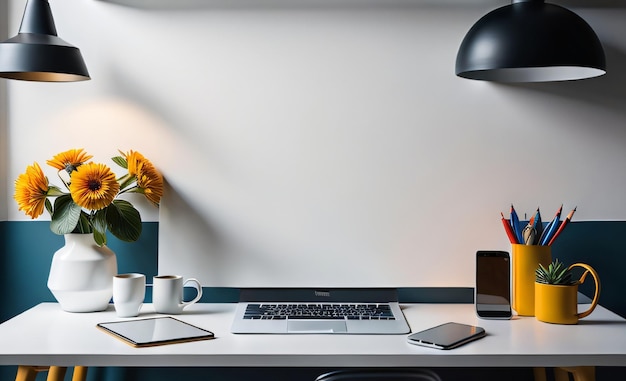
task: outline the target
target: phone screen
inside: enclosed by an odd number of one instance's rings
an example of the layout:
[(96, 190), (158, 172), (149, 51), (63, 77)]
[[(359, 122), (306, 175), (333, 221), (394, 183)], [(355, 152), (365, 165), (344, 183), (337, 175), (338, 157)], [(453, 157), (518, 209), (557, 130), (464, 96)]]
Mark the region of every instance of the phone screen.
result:
[(507, 319), (511, 317), (510, 294), (510, 264), (509, 253), (502, 251), (478, 251), (476, 265), (476, 309), (478, 316), (484, 318)]

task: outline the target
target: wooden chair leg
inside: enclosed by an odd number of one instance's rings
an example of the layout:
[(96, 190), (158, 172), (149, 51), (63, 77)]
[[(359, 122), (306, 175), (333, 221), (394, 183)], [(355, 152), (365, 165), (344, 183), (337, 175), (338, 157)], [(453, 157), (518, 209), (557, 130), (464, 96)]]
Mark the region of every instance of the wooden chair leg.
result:
[(73, 374), (72, 381), (86, 381), (86, 379), (88, 367), (80, 366), (75, 366), (73, 372)]
[(542, 367), (537, 367), (533, 368), (534, 377), (534, 381), (547, 381), (546, 373), (546, 369)]
[(62, 381), (64, 380), (67, 369), (66, 367), (50, 366), (48, 372), (47, 381)]
[[(41, 367), (27, 366), (18, 366), (17, 374), (15, 380), (16, 381), (34, 381), (38, 372), (41, 371)], [(47, 369), (47, 367), (44, 368)]]
[[(37, 374), (41, 372), (48, 372), (47, 381), (64, 381), (67, 370), (67, 367), (49, 366), (18, 366), (18, 369), (15, 381), (35, 381)], [(86, 381), (87, 372), (88, 368), (83, 366), (75, 366), (73, 372), (72, 381)]]
[[(576, 366), (574, 367), (565, 367), (555, 368), (555, 381), (569, 381), (569, 378), (566, 372), (572, 373), (574, 381), (595, 381), (595, 366)], [(563, 374), (566, 376), (563, 379)]]
[(561, 367), (557, 368), (554, 368), (554, 377), (555, 381), (569, 381), (569, 373), (565, 368)]

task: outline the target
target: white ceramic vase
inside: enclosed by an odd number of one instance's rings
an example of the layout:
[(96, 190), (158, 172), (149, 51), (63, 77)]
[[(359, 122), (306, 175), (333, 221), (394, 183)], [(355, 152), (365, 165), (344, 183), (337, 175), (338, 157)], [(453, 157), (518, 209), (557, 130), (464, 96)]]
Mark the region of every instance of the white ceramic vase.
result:
[(117, 261), (114, 252), (105, 246), (97, 246), (91, 234), (65, 234), (65, 245), (55, 252), (52, 261), (47, 285), (63, 310), (70, 312), (93, 312), (105, 310), (108, 306), (112, 296), (112, 288), (113, 276), (117, 274)]

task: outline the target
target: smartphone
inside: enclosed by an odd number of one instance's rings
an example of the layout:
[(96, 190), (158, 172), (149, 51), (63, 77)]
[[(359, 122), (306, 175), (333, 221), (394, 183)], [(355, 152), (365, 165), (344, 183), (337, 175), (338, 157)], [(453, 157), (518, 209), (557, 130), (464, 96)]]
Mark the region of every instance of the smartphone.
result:
[(452, 349), (485, 336), (486, 334), (485, 330), (481, 327), (453, 322), (448, 322), (407, 336), (407, 341), (412, 344), (439, 349)]
[(480, 318), (491, 319), (510, 319), (512, 315), (510, 299), (510, 260), (509, 253), (504, 251), (478, 251), (476, 254), (476, 276), (475, 301), (476, 313)]

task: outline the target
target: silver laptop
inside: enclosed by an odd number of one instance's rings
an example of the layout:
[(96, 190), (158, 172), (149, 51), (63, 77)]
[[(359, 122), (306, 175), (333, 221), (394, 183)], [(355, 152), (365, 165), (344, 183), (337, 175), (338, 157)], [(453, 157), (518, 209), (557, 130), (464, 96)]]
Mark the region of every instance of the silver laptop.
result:
[(409, 326), (400, 308), (396, 289), (345, 289), (242, 289), (231, 329), (231, 333), (302, 334), (404, 334), (411, 332)]

